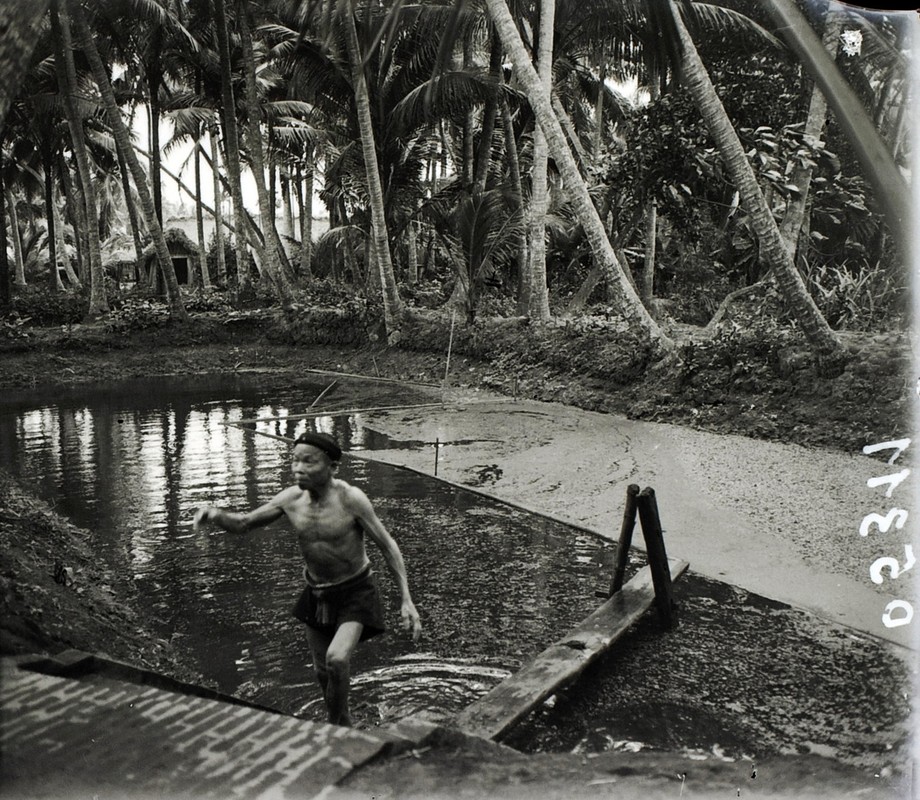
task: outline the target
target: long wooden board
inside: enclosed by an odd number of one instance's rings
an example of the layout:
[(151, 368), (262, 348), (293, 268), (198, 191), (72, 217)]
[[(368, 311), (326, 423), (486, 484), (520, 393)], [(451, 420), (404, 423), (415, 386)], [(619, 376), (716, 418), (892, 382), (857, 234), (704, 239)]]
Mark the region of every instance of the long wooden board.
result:
[[(629, 628), (653, 603), (655, 598), (651, 570), (645, 566), (627, 584), (564, 637), (550, 646), (521, 669), (457, 715), (452, 724), (464, 733), (488, 739), (495, 739), (512, 728), (555, 691), (576, 677), (626, 633)], [(680, 577), (689, 566), (687, 561), (667, 559), (672, 581)]]

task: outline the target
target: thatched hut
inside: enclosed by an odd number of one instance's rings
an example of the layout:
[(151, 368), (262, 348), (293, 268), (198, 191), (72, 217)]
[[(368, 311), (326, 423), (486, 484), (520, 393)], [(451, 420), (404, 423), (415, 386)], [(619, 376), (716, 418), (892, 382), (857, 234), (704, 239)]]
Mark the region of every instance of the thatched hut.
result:
[[(177, 281), (180, 286), (191, 284), (200, 249), (180, 228), (172, 227), (164, 230), (164, 235), (171, 258)], [(151, 279), (151, 285), (155, 287), (158, 293), (165, 293), (162, 275), (157, 267), (157, 259), (155, 247), (151, 242), (144, 250), (144, 270)]]
[(133, 237), (124, 233), (116, 233), (104, 242), (101, 243), (101, 255), (103, 268), (118, 284), (122, 288), (130, 288), (137, 280), (137, 260)]

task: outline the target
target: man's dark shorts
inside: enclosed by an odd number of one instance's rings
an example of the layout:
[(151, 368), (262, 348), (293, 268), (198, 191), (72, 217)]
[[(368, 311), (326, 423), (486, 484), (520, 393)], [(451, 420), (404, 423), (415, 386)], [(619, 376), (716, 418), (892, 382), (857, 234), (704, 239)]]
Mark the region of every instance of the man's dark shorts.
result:
[(291, 614), (310, 627), (330, 637), (334, 636), (338, 626), (345, 622), (360, 622), (363, 626), (361, 641), (385, 632), (384, 616), (376, 577), (369, 566), (364, 571), (340, 584), (320, 589), (309, 586), (304, 590), (293, 609)]

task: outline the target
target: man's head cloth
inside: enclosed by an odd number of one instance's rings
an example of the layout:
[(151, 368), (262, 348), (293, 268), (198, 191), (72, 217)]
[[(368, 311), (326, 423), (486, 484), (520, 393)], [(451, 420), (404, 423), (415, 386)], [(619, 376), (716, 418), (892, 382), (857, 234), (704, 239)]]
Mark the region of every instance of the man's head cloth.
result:
[(332, 436), (323, 433), (305, 432), (298, 436), (294, 444), (304, 444), (311, 445), (326, 453), (333, 462), (340, 462), (342, 453), (340, 446)]

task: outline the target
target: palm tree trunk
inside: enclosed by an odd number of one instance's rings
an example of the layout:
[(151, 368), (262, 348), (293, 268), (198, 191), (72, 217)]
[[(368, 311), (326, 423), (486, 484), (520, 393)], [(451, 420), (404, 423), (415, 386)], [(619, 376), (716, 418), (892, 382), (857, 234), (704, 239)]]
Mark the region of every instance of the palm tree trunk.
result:
[(63, 96), (74, 153), (80, 178), (87, 229), (87, 252), (89, 271), (90, 296), (87, 317), (93, 320), (109, 311), (106, 295), (99, 240), (98, 205), (95, 189), (95, 182), (86, 148), (82, 120), (78, 114), (74, 100), (77, 92), (76, 70), (73, 57), (73, 46), (67, 0), (56, 0), (52, 5), (51, 16), (56, 52), (55, 62), (59, 86)]
[[(117, 146), (121, 148), (132, 174), (148, 229), (151, 234), (166, 288), (170, 314), (173, 319), (184, 321), (187, 317), (167, 244), (161, 227), (157, 219), (146, 177), (132, 146), (127, 128), (122, 117), (103, 62), (96, 47), (94, 38), (84, 18), (78, 1), (73, 4), (73, 20), (102, 98), (107, 117)], [(98, 238), (91, 233), (90, 241)]]
[(2, 147), (2, 134), (0, 134), (0, 313), (7, 313), (12, 307), (12, 275), (8, 255), (8, 240), (6, 210), (6, 191), (3, 178), (4, 169)]
[[(543, 322), (550, 319), (546, 261), (546, 236), (545, 219), (549, 203), (548, 180), (548, 147), (543, 126), (536, 124), (533, 143), (531, 211), (530, 224), (530, 274), (531, 284), (528, 314), (534, 321)], [(555, 11), (555, 0), (541, 0), (537, 60), (537, 74), (548, 95), (552, 93), (553, 46)]]
[(15, 284), (18, 286), (26, 286), (25, 269), (18, 215), (16, 204), (16, 197), (10, 193), (7, 204), (6, 204), (9, 211), (10, 225), (10, 232), (13, 244), (14, 259), (15, 267)]
[(53, 209), (54, 203), (54, 187), (51, 168), (47, 163), (53, 161), (53, 156), (45, 151), (44, 158), (45, 163), (44, 174), (44, 193), (45, 213), (47, 228), (47, 243), (49, 254), (49, 289), (53, 295), (63, 290), (63, 286), (57, 261), (57, 241)]
[(410, 286), (416, 285), (418, 281), (418, 265), (417, 224), (416, 220), (410, 220), (407, 227), (407, 281)]
[(811, 343), (820, 351), (831, 354), (841, 352), (842, 345), (819, 311), (794, 263), (758, 184), (752, 167), (708, 75), (674, 1), (669, 0), (682, 47), (682, 69), (686, 85), (700, 112), (740, 195), (758, 240), (761, 258), (768, 269), (774, 271), (779, 289), (786, 299), (796, 320)]
[(397, 286), (390, 252), (382, 186), (379, 171), (369, 97), (354, 17), (350, 7), (347, 3), (342, 15), (342, 19), (351, 69), (354, 95), (367, 182), (372, 222), (372, 240), (382, 288), (385, 327), (389, 343), (394, 344), (399, 340), (403, 309)]
[(490, 48), (489, 73), (490, 77), (496, 80), (495, 92), (491, 95), (484, 106), (483, 113), (482, 129), (474, 179), (474, 194), (480, 194), (485, 190), (492, 158), (492, 142), (498, 110), (503, 51), (500, 38), (490, 26), (489, 38), (491, 43)]
[(602, 49), (599, 67), (598, 93), (595, 105), (595, 112), (593, 136), (593, 157), (595, 164), (599, 164), (600, 158), (602, 151), (604, 120), (604, 91), (606, 79), (606, 52)]
[(159, 129), (161, 114), (161, 107), (159, 95), (162, 82), (161, 53), (162, 47), (162, 28), (155, 24), (150, 43), (150, 60), (145, 66), (145, 77), (147, 82), (149, 115), (148, 122), (148, 137), (151, 160), (150, 181), (152, 189), (153, 204), (158, 223), (162, 228), (163, 222), (162, 203), (161, 156)]
[(314, 170), (313, 152), (311, 148), (308, 154), (302, 180), (297, 183), (300, 218), (301, 249), (300, 253), (301, 273), (306, 280), (312, 280), (312, 252), (313, 218)]
[(248, 261), (247, 230), (240, 177), (241, 161), (232, 76), (232, 67), (229, 43), (229, 30), (226, 15), (225, 0), (213, 0), (215, 13), (215, 26), (221, 73), (221, 94), (225, 160), (234, 211), (236, 266), (237, 264), (237, 290), (241, 297), (248, 296), (252, 290)]
[(588, 162), (588, 158), (574, 125), (556, 91), (552, 91), (551, 97), (554, 111), (566, 135), (567, 140), (572, 151), (575, 156), (580, 169), (584, 174), (584, 169)]
[(217, 251), (217, 270), (216, 281), (219, 286), (226, 286), (227, 272), (223, 225), (223, 192), (219, 172), (218, 131), (217, 124), (211, 120), (208, 126), (208, 134), (211, 152), (211, 169), (213, 182), (214, 202), (213, 212), (215, 244)]
[(652, 198), (646, 210), (645, 243), (645, 250), (643, 264), (642, 282), (640, 288), (640, 296), (647, 308), (652, 312), (654, 293), (654, 277), (656, 254), (657, 214), (657, 202)]
[[(69, 212), (70, 221), (74, 231), (74, 237), (77, 261), (77, 274), (83, 284), (89, 279), (86, 254), (88, 231), (85, 214), (85, 206), (81, 199), (82, 191), (75, 187), (71, 179), (70, 170), (62, 153), (60, 157), (59, 174), (62, 189), (65, 197), (66, 207)], [(79, 175), (76, 179), (79, 183)]]
[(529, 262), (527, 232), (529, 228), (529, 204), (525, 202), (516, 140), (514, 134), (513, 122), (506, 95), (501, 95), (501, 109), (505, 151), (511, 182), (511, 187), (523, 222), (516, 251), (517, 275), (517, 309), (520, 315), (526, 316), (529, 309), (530, 295)]
[(144, 260), (141, 233), (141, 224), (131, 188), (129, 170), (123, 154), (117, 147), (116, 152), (125, 204), (128, 214), (135, 252), (135, 278), (139, 275)]
[(616, 299), (624, 316), (639, 330), (645, 333), (657, 345), (669, 349), (673, 344), (646, 310), (617, 261), (598, 213), (567, 144), (560, 124), (553, 111), (550, 96), (531, 64), (505, 0), (485, 0), (490, 17), (497, 27), (506, 50), (510, 54), (517, 77), (525, 91), (547, 138), (547, 142), (565, 183), (566, 189), (575, 206), (596, 262), (601, 265), (617, 295)]
[(67, 255), (64, 233), (64, 221), (60, 206), (56, 197), (53, 208), (56, 242), (58, 256), (64, 267), (65, 273), (70, 283), (74, 288), (81, 289), (82, 283), (79, 277), (73, 269), (70, 259)]
[[(194, 174), (196, 201), (195, 205), (196, 225), (198, 244), (198, 267), (202, 290), (207, 291), (211, 290), (211, 284), (207, 261), (207, 245), (205, 237), (202, 192), (201, 157), (200, 136), (195, 145), (194, 154)], [(199, 126), (199, 134), (203, 133)]]
[(274, 211), (265, 182), (265, 162), (260, 124), (261, 114), (257, 91), (254, 56), (252, 46), (248, 0), (244, 0), (240, 5), (239, 27), (242, 50), (246, 106), (248, 151), (259, 204), (262, 231), (264, 236), (264, 253), (263, 266), (267, 271), (283, 307), (290, 307), (293, 303), (293, 286), (294, 278), (282, 248), (275, 224)]

